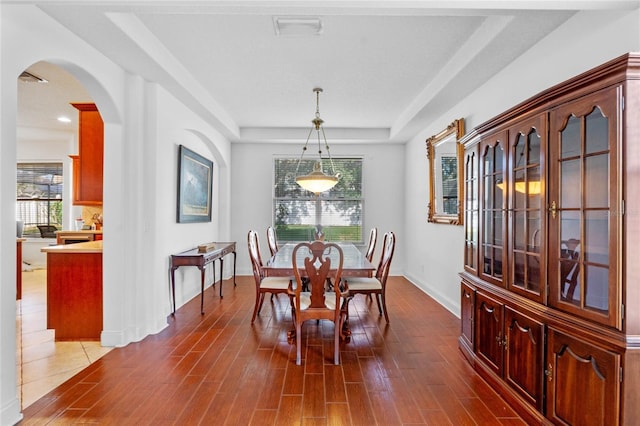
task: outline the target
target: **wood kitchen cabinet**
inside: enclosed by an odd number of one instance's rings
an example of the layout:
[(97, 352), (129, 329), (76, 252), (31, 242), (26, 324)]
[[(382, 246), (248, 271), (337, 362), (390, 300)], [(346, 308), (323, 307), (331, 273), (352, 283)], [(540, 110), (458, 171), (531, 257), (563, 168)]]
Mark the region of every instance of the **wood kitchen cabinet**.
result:
[[(640, 179), (640, 66), (640, 54), (627, 54), (546, 90), (482, 124), (463, 139), (466, 166), (478, 155), (478, 167), (465, 167), (465, 188), (475, 192), (465, 195), (465, 219), (477, 215), (478, 221), (465, 221), (465, 255), (462, 273), (460, 349), (477, 371), (531, 424), (597, 425), (636, 424), (640, 405), (640, 222), (640, 193), (636, 187)], [(475, 324), (470, 335), (468, 323)]]
[(73, 205), (101, 206), (103, 199), (103, 167), (104, 157), (103, 153), (104, 125), (100, 114), (94, 103), (71, 103), (79, 112), (79, 127), (78, 131), (79, 149), (78, 155), (72, 155), (73, 177)]

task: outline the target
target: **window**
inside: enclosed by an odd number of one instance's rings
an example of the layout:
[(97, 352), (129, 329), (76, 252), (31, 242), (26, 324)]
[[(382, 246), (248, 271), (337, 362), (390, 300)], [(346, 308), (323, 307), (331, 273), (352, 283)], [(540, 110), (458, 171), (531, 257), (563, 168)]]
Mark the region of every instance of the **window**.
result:
[(40, 236), (38, 225), (51, 225), (61, 229), (62, 219), (63, 163), (17, 163), (17, 190), (16, 219), (24, 222), (23, 236)]
[[(298, 158), (274, 158), (274, 225), (279, 241), (310, 241), (314, 239), (314, 231), (320, 226), (328, 241), (347, 241), (357, 243), (363, 243), (363, 207), (364, 201), (362, 197), (362, 158), (333, 158), (334, 170), (340, 174), (340, 180), (334, 188), (317, 196), (303, 189), (296, 184), (295, 180)], [(298, 171), (299, 175), (311, 172), (316, 159), (302, 160)], [(327, 165), (325, 162), (325, 173)]]

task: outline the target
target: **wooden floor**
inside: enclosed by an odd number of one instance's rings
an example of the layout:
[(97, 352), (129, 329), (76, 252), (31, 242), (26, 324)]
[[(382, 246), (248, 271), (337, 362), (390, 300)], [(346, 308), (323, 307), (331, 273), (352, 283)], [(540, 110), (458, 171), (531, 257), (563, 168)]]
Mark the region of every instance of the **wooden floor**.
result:
[(287, 343), (286, 333), (292, 327), (287, 297), (267, 301), (254, 325), (250, 324), (255, 292), (252, 277), (238, 277), (236, 288), (225, 280), (223, 300), (210, 287), (205, 294), (205, 316), (200, 316), (198, 296), (181, 308), (163, 332), (122, 348), (116, 348), (26, 409), (21, 424), (197, 425), (387, 425), (420, 424), (443, 425), (525, 425), (523, 421), (472, 369), (458, 350), (459, 320), (403, 278), (391, 276), (388, 285), (389, 326), (379, 315), (375, 303), (359, 295), (351, 304), (352, 342), (341, 344), (341, 365), (333, 366), (332, 323), (311, 321), (304, 324), (305, 348), (302, 366), (295, 366), (295, 346)]

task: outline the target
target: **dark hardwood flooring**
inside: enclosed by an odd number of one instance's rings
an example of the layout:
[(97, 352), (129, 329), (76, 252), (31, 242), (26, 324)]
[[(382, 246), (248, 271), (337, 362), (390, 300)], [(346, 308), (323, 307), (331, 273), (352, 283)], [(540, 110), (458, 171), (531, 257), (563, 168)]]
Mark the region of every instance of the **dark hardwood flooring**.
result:
[(224, 284), (224, 300), (208, 287), (205, 293), (205, 315), (200, 315), (198, 296), (181, 308), (161, 333), (113, 350), (24, 410), (23, 425), (67, 424), (136, 425), (394, 425), (422, 424), (437, 425), (525, 425), (520, 417), (474, 372), (457, 347), (460, 324), (457, 318), (402, 277), (389, 277), (387, 302), (391, 322), (387, 325), (378, 312), (375, 302), (359, 295), (351, 303), (351, 343), (341, 343), (341, 365), (333, 365), (332, 323), (311, 321), (304, 324), (303, 366), (295, 366), (295, 346), (287, 343), (286, 333), (292, 325), (288, 300), (284, 295), (267, 301), (254, 325), (250, 324), (255, 292), (253, 277), (237, 277), (237, 288), (228, 279)]

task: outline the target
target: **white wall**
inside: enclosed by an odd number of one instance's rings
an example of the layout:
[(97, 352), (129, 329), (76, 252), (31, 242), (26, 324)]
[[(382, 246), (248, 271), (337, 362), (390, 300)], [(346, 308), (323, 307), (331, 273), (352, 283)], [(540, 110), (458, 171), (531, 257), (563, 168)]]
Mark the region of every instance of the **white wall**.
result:
[[(43, 60), (62, 66), (84, 85), (99, 108), (105, 124), (104, 216), (103, 289), (104, 318), (101, 340), (103, 345), (118, 346), (141, 339), (166, 327), (169, 309), (168, 255), (191, 246), (202, 239), (228, 239), (230, 223), (229, 142), (160, 88), (122, 70), (69, 31), (50, 19), (37, 8), (27, 5), (3, 4), (0, 8), (0, 261), (0, 283), (16, 282), (15, 253), (15, 184), (18, 138), (16, 128), (17, 104), (17, 76), (33, 63)], [(210, 158), (216, 163), (213, 212), (214, 222), (188, 225), (176, 223), (177, 147), (180, 142)], [(21, 418), (16, 383), (16, 345), (15, 286), (0, 286), (0, 424), (14, 424)], [(186, 274), (179, 284), (178, 306), (197, 293), (199, 274)], [(20, 152), (20, 158), (37, 157), (33, 152)]]
[[(231, 199), (233, 219), (231, 225), (231, 239), (238, 241), (238, 274), (250, 275), (251, 271), (247, 251), (247, 232), (252, 229), (257, 231), (260, 239), (260, 248), (264, 258), (269, 249), (266, 243), (266, 228), (272, 224), (272, 210), (273, 158), (279, 156), (300, 156), (303, 143), (298, 144), (232, 144), (232, 162), (231, 169), (232, 195)], [(399, 275), (403, 274), (405, 257), (404, 252), (405, 227), (403, 221), (404, 201), (404, 145), (332, 145), (330, 128), (326, 130), (332, 157), (363, 156), (364, 223), (365, 241), (368, 237), (368, 230), (374, 226), (378, 228), (379, 239), (374, 258), (376, 264), (379, 258), (383, 232), (392, 231), (396, 233), (397, 244), (391, 270), (391, 275)]]
[(487, 120), (547, 88), (627, 52), (640, 50), (640, 13), (636, 10), (629, 12), (580, 12), (479, 88), (441, 117), (434, 118), (423, 131), (406, 145), (406, 182), (421, 182), (417, 185), (407, 184), (405, 188), (405, 276), (437, 300), (455, 314), (459, 316), (460, 302), (458, 272), (463, 269), (463, 252), (464, 236), (463, 227), (426, 223), (426, 204), (428, 177), (425, 172), (428, 166), (424, 153), (426, 139), (444, 128), (456, 118), (465, 118), (467, 132)]
[[(156, 266), (153, 270), (162, 272), (155, 281), (167, 283), (167, 273), (170, 254), (190, 249), (199, 244), (215, 241), (226, 241), (233, 240), (230, 235), (230, 202), (229, 198), (230, 172), (230, 143), (223, 137), (162, 89), (157, 87), (157, 142), (150, 150), (156, 158), (155, 184), (164, 189), (158, 191), (154, 212), (158, 226), (154, 228), (156, 243)], [(176, 224), (176, 214), (178, 150), (180, 144), (213, 161), (212, 222)], [(200, 271), (196, 268), (179, 268), (176, 272), (176, 299), (178, 307), (200, 293)], [(160, 302), (165, 309), (165, 315), (169, 314), (170, 300), (164, 286), (160, 286), (163, 296)], [(225, 262), (225, 274), (227, 278), (232, 272), (232, 262)], [(211, 283), (211, 264), (207, 270), (207, 284)], [(220, 277), (216, 270), (216, 278)]]

